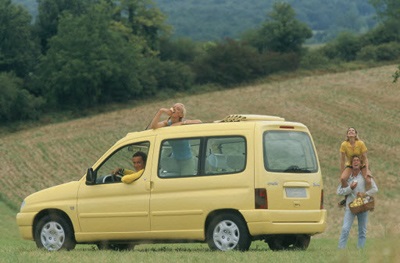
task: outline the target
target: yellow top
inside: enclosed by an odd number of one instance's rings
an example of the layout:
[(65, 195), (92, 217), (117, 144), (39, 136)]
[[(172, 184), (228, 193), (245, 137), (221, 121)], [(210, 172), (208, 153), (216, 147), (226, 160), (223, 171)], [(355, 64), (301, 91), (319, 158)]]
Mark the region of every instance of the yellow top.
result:
[(340, 151), (341, 153), (345, 153), (346, 157), (346, 161), (345, 165), (348, 166), (352, 165), (351, 164), (350, 162), (352, 156), (357, 155), (361, 157), (366, 151), (367, 153), (367, 148), (363, 141), (359, 140), (356, 140), (355, 143), (354, 147), (351, 145), (349, 141), (345, 141), (341, 144)]
[(126, 170), (128, 169), (124, 170), (124, 175), (121, 179), (121, 181), (127, 184), (129, 184), (133, 182), (139, 178), (140, 178), (144, 171), (144, 169), (142, 169), (137, 172), (130, 170)]

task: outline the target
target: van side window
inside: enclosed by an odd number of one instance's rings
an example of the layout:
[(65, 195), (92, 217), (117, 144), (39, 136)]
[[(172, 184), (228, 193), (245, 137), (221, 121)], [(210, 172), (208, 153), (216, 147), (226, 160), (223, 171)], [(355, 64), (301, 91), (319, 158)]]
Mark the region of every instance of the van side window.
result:
[(119, 167), (125, 169), (134, 170), (132, 159), (133, 154), (139, 151), (143, 152), (147, 155), (149, 151), (150, 143), (148, 142), (142, 142), (138, 143), (126, 145), (120, 148), (116, 151), (106, 160), (100, 166), (96, 171), (97, 175), (96, 184), (100, 184), (121, 182), (120, 177), (119, 179), (112, 176), (112, 171)]
[(221, 174), (241, 172), (245, 169), (246, 159), (246, 145), (244, 137), (236, 136), (230, 137), (218, 137), (208, 138), (206, 144), (205, 174)]
[(172, 139), (163, 141), (161, 147), (161, 151), (158, 170), (159, 172), (159, 177), (163, 178), (170, 177), (177, 177), (194, 176), (198, 174), (199, 160), (198, 158), (199, 154), (200, 143), (200, 139), (191, 139), (185, 138), (183, 139)]
[(316, 157), (311, 139), (307, 133), (295, 131), (266, 131), (263, 137), (264, 159), (265, 170), (274, 172), (305, 173), (317, 172), (318, 168)]

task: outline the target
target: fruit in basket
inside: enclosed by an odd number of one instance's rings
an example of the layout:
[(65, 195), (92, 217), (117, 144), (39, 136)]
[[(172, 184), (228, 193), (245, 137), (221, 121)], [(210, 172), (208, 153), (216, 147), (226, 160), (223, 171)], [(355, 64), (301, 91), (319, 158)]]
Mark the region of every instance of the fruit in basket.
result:
[(371, 197), (369, 196), (365, 196), (363, 199), (363, 203), (365, 204), (371, 202)]
[(351, 204), (350, 202), (350, 207), (356, 207), (360, 206), (364, 204), (363, 199), (360, 197), (356, 198)]

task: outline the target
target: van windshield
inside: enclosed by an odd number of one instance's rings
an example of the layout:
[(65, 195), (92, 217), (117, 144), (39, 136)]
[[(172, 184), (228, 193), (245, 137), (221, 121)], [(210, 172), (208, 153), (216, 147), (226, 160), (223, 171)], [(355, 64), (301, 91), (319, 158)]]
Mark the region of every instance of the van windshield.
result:
[(315, 152), (310, 138), (308, 134), (304, 132), (294, 131), (266, 131), (263, 136), (264, 167), (268, 171), (274, 172), (299, 173), (309, 173), (316, 172), (318, 168)]

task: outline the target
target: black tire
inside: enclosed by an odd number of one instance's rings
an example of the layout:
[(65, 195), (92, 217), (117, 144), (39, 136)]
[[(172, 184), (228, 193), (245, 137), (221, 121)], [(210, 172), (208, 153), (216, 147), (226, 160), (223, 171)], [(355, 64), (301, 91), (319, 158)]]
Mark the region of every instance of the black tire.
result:
[(104, 242), (98, 243), (97, 246), (99, 250), (105, 250), (124, 251), (129, 251), (134, 249), (135, 245), (136, 244), (130, 243), (110, 243), (106, 241)]
[(275, 251), (288, 250), (306, 250), (308, 247), (310, 243), (311, 235), (299, 234), (297, 235), (278, 235), (272, 239), (268, 240), (268, 244), (271, 250)]
[(276, 236), (276, 237), (271, 239), (267, 241), (269, 248), (273, 251), (278, 251), (283, 250), (285, 249), (284, 242), (284, 237), (282, 236)]
[(293, 243), (293, 248), (296, 249), (301, 250), (305, 250), (307, 249), (309, 245), (311, 240), (311, 236), (309, 235), (296, 235), (296, 240), (294, 244)]
[(232, 250), (247, 251), (251, 245), (251, 241), (247, 226), (243, 219), (239, 216), (234, 214), (221, 214), (212, 219), (207, 228), (206, 237), (208, 245), (210, 249), (215, 250), (225, 251)]
[(67, 250), (71, 250), (75, 248), (76, 243), (73, 232), (72, 228), (68, 222), (62, 217), (58, 215), (52, 214), (54, 215), (47, 215), (40, 219), (36, 225), (35, 230), (34, 237), (37, 247), (45, 249), (49, 251), (57, 251), (63, 249)]

